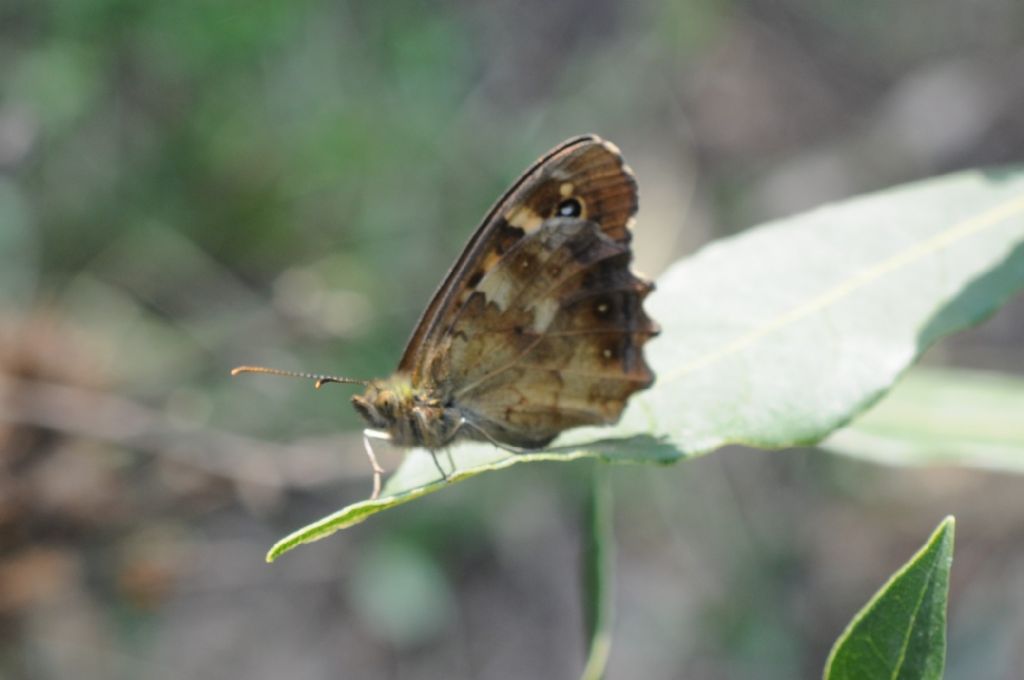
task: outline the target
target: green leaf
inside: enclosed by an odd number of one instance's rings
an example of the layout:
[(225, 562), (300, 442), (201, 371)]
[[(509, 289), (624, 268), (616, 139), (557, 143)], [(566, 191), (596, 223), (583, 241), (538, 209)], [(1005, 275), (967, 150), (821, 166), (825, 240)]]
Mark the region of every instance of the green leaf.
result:
[[(271, 563), (278, 557), (301, 544), (319, 540), (339, 530), (360, 523), (377, 512), (401, 505), (438, 490), (473, 477), (484, 472), (500, 470), (517, 464), (546, 461), (562, 462), (596, 458), (607, 462), (668, 463), (679, 459), (679, 453), (675, 448), (664, 441), (648, 436), (638, 436), (633, 438), (591, 442), (585, 449), (574, 447), (562, 450), (514, 455), (494, 447), (475, 444), (461, 446), (452, 452), (456, 471), (449, 473), (447, 481), (442, 480), (429, 453), (424, 450), (411, 450), (398, 470), (388, 480), (379, 499), (357, 502), (300, 529), (277, 542), (267, 554), (266, 560)], [(448, 463), (446, 455), (439, 454), (438, 459), (447, 471)]]
[[(1024, 285), (1024, 169), (965, 172), (888, 190), (773, 222), (712, 244), (667, 270), (645, 306), (664, 332), (648, 344), (647, 356), (658, 377), (654, 387), (633, 397), (618, 426), (572, 430), (558, 440), (559, 447), (543, 454), (518, 456), (481, 444), (458, 445), (452, 451), (458, 472), (453, 482), (521, 462), (599, 457), (614, 462), (669, 462), (734, 443), (769, 448), (815, 443), (878, 400), (924, 349), (940, 337), (979, 322)], [(317, 539), (444, 486), (427, 454), (413, 451), (386, 485), (382, 499), (354, 504), (289, 536), (270, 550), (270, 560), (300, 543)]]
[(775, 448), (817, 441), (877, 400), (922, 351), (939, 337), (979, 322), (1024, 285), (1024, 171), (1012, 176), (966, 173), (900, 188), (807, 213), (713, 245), (668, 272), (659, 282), (664, 294), (651, 299), (650, 312), (665, 325), (664, 339), (651, 344), (652, 359), (659, 370), (658, 383), (629, 411), (621, 429), (668, 432), (682, 451), (705, 451), (730, 442)]
[(896, 573), (854, 618), (835, 644), (827, 660), (824, 675), (825, 680), (861, 680), (865, 678), (889, 678), (893, 680), (938, 680), (943, 675), (946, 647), (946, 615), (949, 573), (952, 562), (954, 534), (954, 519), (948, 516), (939, 526), (922, 549)]
[(607, 465), (595, 465), (587, 513), (588, 530), (585, 534), (583, 550), (584, 569), (583, 588), (583, 600), (587, 640), (589, 644), (587, 660), (580, 680), (600, 680), (604, 677), (611, 648), (614, 596), (615, 547), (613, 513), (613, 493)]
[(834, 433), (820, 445), (827, 450), (884, 463), (911, 465), (952, 464), (1020, 472), (1024, 470), (1024, 379), (1006, 375), (972, 371), (926, 368), (917, 368), (910, 371), (883, 400), (851, 425)]

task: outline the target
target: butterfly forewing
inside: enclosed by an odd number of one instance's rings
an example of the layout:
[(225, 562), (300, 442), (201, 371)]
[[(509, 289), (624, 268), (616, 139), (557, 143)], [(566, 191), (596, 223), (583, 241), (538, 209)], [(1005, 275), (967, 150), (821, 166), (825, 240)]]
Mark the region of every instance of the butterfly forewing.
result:
[(415, 386), (430, 378), (426, 373), (428, 351), (438, 344), (451, 327), (453, 319), (485, 277), (520, 240), (540, 228), (547, 220), (558, 216), (583, 219), (594, 223), (614, 242), (629, 243), (630, 227), (637, 208), (636, 181), (615, 146), (595, 136), (585, 136), (565, 141), (531, 166), (490, 210), (429, 304), (407, 346), (399, 365), (399, 371), (410, 376)]
[(567, 427), (616, 421), (630, 394), (651, 384), (654, 376), (643, 359), (642, 344), (657, 331), (654, 323), (643, 313), (642, 302), (651, 286), (628, 270), (630, 255), (627, 245), (612, 239), (588, 220), (558, 218), (546, 221), (537, 231), (527, 235), (485, 276), (457, 315), (440, 343), (428, 355), (429, 373), (443, 391), (449, 391), (465, 417), (495, 440), (526, 447), (542, 446)]

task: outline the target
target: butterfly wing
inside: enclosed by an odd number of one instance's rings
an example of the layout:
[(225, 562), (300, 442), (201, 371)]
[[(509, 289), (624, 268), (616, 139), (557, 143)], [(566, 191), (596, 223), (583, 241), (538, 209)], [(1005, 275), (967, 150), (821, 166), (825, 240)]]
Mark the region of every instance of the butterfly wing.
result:
[(463, 417), (493, 440), (529, 448), (544, 446), (560, 432), (573, 426), (616, 422), (631, 394), (652, 384), (654, 376), (644, 359), (642, 345), (658, 331), (641, 306), (652, 285), (629, 271), (631, 255), (628, 245), (609, 238), (594, 221), (557, 218), (546, 221), (537, 231), (523, 238), (483, 279), (455, 319), (448, 334), (430, 355), (429, 369), (439, 385), (444, 385)]
[(630, 228), (638, 205), (636, 183), (631, 170), (624, 164), (619, 150), (613, 145), (592, 134), (567, 140), (534, 163), (491, 208), (438, 289), (421, 318), (404, 352), (397, 370), (410, 376), (414, 385), (426, 380), (427, 352), (438, 344), (451, 327), (453, 319), (487, 274), (518, 241), (534, 232), (562, 206), (578, 200), (579, 213), (576, 217), (594, 222), (613, 241), (629, 244)]
[(567, 427), (615, 422), (630, 395), (650, 385), (654, 375), (644, 361), (642, 346), (658, 329), (642, 310), (642, 302), (652, 285), (630, 272), (629, 231), (637, 205), (636, 182), (615, 147), (593, 136), (566, 141), (535, 164), (490, 212), (431, 303), (404, 356), (399, 370), (411, 375), (414, 387), (440, 396), (474, 426), (463, 432), (522, 447), (542, 446)]

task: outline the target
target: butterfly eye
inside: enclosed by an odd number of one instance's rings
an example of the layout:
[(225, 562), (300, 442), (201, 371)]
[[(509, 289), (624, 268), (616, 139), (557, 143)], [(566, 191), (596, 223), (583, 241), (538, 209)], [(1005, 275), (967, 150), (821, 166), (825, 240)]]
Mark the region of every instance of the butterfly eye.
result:
[(568, 198), (559, 203), (554, 214), (559, 217), (579, 217), (582, 212), (582, 207), (578, 199), (574, 198)]

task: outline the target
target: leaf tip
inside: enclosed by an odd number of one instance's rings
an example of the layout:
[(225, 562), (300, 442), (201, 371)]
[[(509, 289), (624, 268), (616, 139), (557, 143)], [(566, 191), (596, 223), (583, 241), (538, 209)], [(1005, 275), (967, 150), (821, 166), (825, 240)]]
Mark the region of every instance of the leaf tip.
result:
[(265, 557), (266, 563), (271, 564), (282, 555), (292, 549), (294, 545), (289, 543), (286, 538), (272, 545)]
[(955, 533), (955, 527), (956, 521), (954, 515), (947, 515), (939, 524), (928, 543), (936, 543), (942, 541), (947, 541), (952, 544)]

